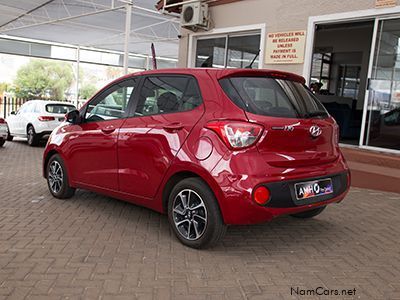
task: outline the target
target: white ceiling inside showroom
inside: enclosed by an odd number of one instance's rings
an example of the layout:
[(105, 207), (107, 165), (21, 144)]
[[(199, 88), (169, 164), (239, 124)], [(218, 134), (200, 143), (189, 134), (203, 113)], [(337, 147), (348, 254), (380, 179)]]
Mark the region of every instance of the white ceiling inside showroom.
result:
[[(124, 51), (126, 6), (126, 0), (32, 0), (28, 1), (22, 0), (0, 0), (0, 35), (7, 35), (32, 39), (119, 51)], [(155, 8), (156, 0), (133, 0), (132, 16), (129, 44), (129, 53), (149, 55), (151, 42), (155, 43), (157, 56), (177, 58), (178, 52), (179, 19), (172, 16), (160, 14)]]

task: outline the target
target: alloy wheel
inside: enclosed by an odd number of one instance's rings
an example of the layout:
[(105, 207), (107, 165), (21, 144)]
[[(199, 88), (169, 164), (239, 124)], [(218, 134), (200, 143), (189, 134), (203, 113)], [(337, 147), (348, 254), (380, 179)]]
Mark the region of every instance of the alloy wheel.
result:
[(61, 190), (62, 189), (64, 176), (63, 175), (63, 170), (59, 162), (55, 160), (53, 161), (52, 161), (49, 168), (48, 179), (51, 190), (53, 193), (58, 194)]
[(204, 233), (207, 225), (207, 210), (203, 200), (196, 192), (190, 189), (184, 189), (176, 196), (173, 202), (173, 220), (176, 228), (181, 236), (188, 240), (196, 240), (200, 238)]

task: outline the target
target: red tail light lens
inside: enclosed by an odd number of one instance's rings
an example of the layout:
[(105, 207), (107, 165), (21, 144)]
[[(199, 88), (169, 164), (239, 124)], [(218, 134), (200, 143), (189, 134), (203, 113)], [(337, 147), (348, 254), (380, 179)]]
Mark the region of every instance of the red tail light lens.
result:
[(253, 194), (253, 198), (256, 203), (260, 205), (264, 205), (269, 201), (270, 197), (270, 193), (269, 189), (264, 186), (260, 186), (256, 188)]
[(337, 125), (336, 126), (335, 124), (334, 129), (333, 135), (334, 143), (337, 147), (339, 144), (339, 126)]
[(40, 116), (39, 115), (38, 120), (44, 122), (50, 121), (54, 121), (55, 119), (54, 117), (48, 116)]
[(5, 119), (1, 118), (0, 119), (0, 124), (6, 124), (6, 123)]
[(258, 124), (248, 122), (236, 121), (213, 121), (207, 124), (205, 127), (216, 132), (228, 148), (236, 150), (245, 148), (249, 147), (253, 145), (257, 142), (261, 135), (263, 131), (263, 126)]

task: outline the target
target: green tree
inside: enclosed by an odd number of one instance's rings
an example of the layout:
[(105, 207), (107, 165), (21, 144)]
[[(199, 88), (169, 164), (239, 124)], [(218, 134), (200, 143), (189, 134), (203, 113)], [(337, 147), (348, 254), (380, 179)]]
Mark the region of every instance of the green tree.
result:
[(81, 98), (86, 100), (87, 99), (88, 99), (95, 94), (94, 93), (98, 90), (93, 84), (88, 83), (88, 84), (83, 85), (81, 89), (80, 90), (79, 94)]
[(16, 78), (14, 82), (15, 88), (15, 93), (17, 97), (43, 99), (52, 99), (61, 100), (65, 99), (65, 92), (70, 87), (74, 77), (72, 67), (71, 65), (65, 62), (50, 61), (44, 60), (33, 60), (20, 68), (17, 72)]
[(4, 92), (10, 91), (9, 90), (11, 86), (9, 83), (5, 82), (0, 82), (0, 94), (2, 94)]

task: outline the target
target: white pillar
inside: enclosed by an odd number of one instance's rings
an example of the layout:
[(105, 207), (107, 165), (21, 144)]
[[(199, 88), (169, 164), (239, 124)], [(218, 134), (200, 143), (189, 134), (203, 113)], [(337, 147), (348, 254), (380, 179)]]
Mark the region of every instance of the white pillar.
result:
[(79, 109), (78, 104), (79, 106), (79, 86), (80, 68), (80, 46), (78, 46), (76, 50), (76, 85), (76, 101), (75, 105), (77, 109)]
[(124, 51), (124, 59), (123, 64), (124, 70), (124, 74), (126, 74), (128, 73), (128, 69), (129, 49), (129, 41), (131, 25), (132, 4), (133, 3), (127, 3), (126, 6), (126, 13), (125, 32)]

